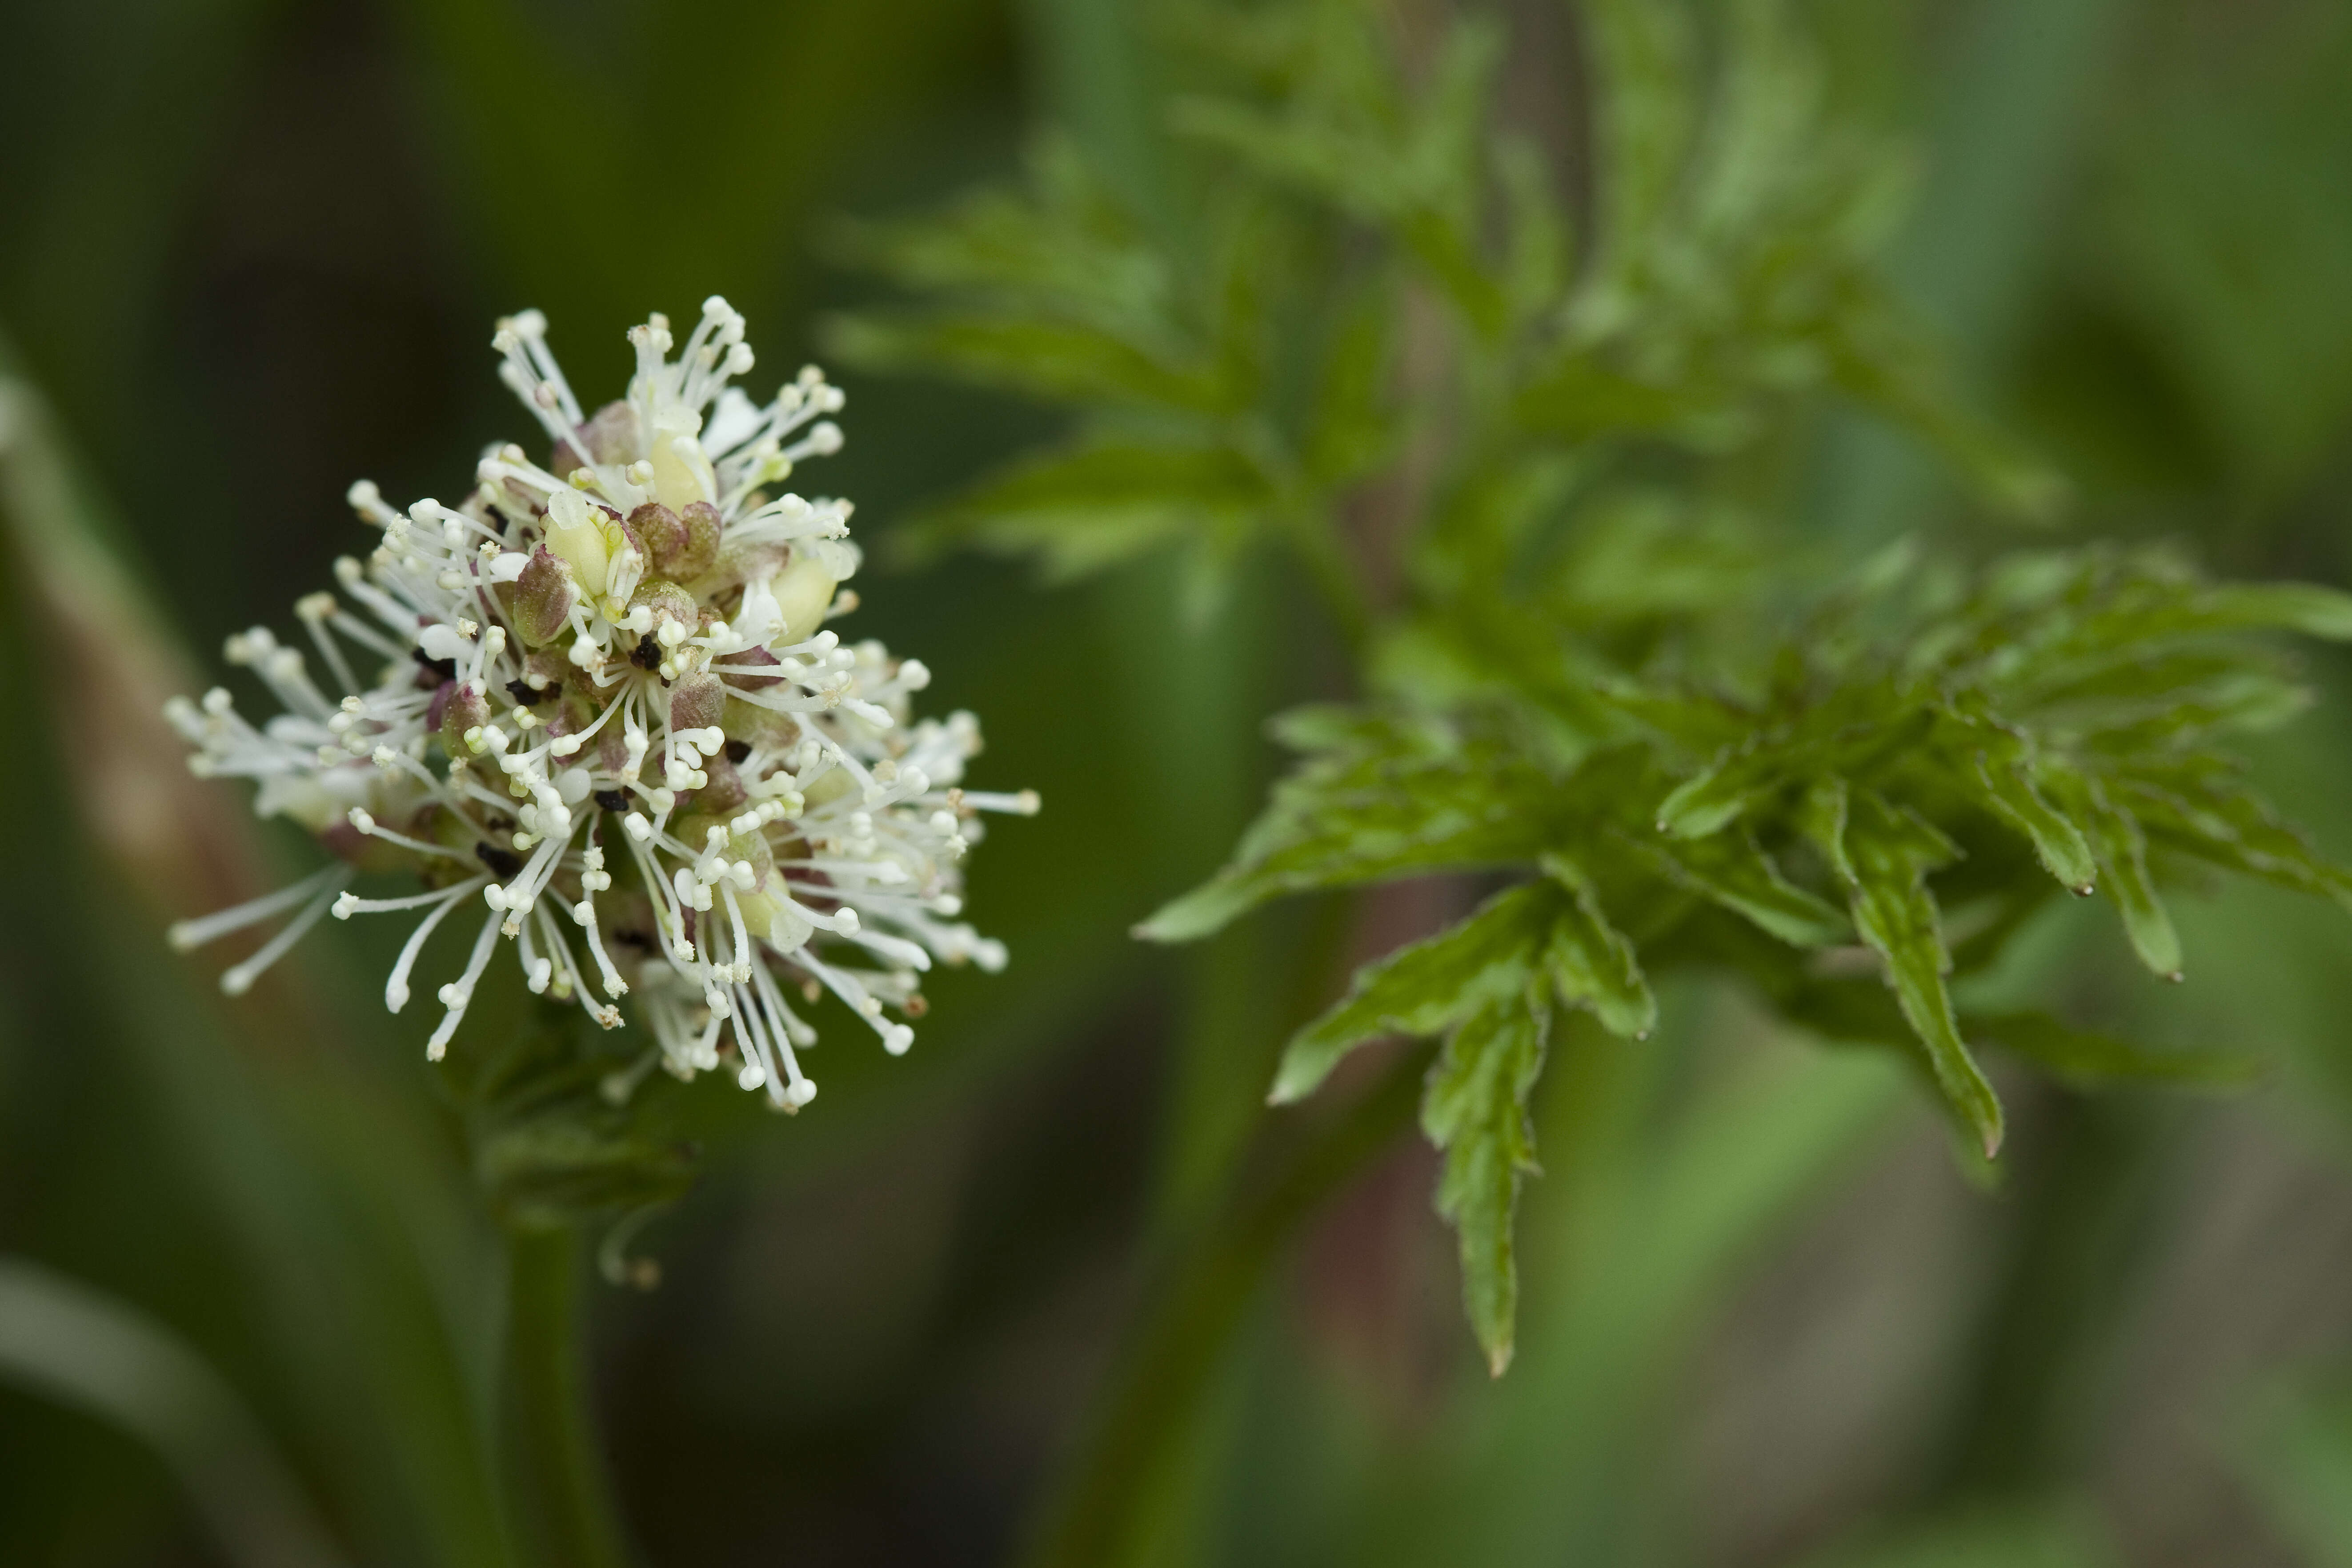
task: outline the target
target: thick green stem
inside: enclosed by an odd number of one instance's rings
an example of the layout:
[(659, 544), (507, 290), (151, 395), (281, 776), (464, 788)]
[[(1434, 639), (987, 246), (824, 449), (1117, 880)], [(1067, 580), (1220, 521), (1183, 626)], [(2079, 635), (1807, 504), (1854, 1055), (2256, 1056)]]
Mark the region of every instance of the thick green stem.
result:
[(1183, 1446), (1220, 1358), (1261, 1281), (1296, 1231), (1338, 1187), (1410, 1124), (1418, 1097), (1423, 1055), (1415, 1051), (1392, 1062), (1381, 1081), (1338, 1118), (1290, 1151), (1272, 1178), (1236, 1196), (1163, 1259), (1156, 1273), (1158, 1306), (1129, 1341), (1093, 1434), (1025, 1559), (1036, 1568), (1110, 1568), (1138, 1556), (1137, 1515), (1166, 1458)]
[(513, 1521), (526, 1560), (552, 1568), (625, 1568), (629, 1562), (601, 1448), (596, 1437), (586, 1388), (582, 1248), (573, 1228), (511, 1229), (509, 1234), (509, 1307), (501, 1418)]

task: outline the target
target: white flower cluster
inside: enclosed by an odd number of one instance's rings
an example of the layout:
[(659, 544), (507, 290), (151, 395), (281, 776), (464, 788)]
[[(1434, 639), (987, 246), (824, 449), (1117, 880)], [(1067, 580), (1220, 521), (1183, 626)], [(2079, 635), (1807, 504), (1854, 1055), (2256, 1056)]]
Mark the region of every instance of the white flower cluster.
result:
[[(610, 1085), (625, 1095), (656, 1061), (683, 1077), (730, 1062), (742, 1084), (793, 1110), (814, 1095), (794, 1053), (815, 1038), (801, 1010), (830, 990), (902, 1053), (923, 1005), (918, 977), (936, 961), (1001, 967), (1003, 949), (961, 923), (959, 862), (982, 831), (977, 811), (1034, 812), (1035, 794), (990, 795), (959, 787), (981, 738), (971, 715), (910, 722), (908, 703), (929, 672), (871, 642), (846, 645), (823, 622), (855, 607), (848, 503), (769, 493), (802, 459), (838, 450), (841, 394), (812, 366), (761, 407), (729, 384), (753, 365), (740, 314), (714, 297), (679, 354), (662, 316), (631, 330), (638, 365), (625, 398), (586, 415), (548, 349), (537, 311), (499, 324), (501, 373), (555, 444), (545, 467), (511, 444), (484, 455), (474, 491), (457, 507), (426, 498), (398, 513), (363, 481), (349, 498), (382, 539), (367, 559), (336, 562), (342, 595), (314, 593), (296, 606), (328, 685), (303, 653), (257, 628), (230, 639), (226, 655), (266, 685), (283, 710), (257, 727), (221, 689), (170, 706), (197, 774), (256, 779), (258, 814), (294, 819), (336, 852), (337, 862), (280, 892), (172, 930), (183, 950), (293, 909), (292, 919), (221, 983), (240, 993), (326, 913), (422, 912), (384, 989), (398, 1012), (426, 937), (477, 896), (488, 908), (426, 1052), (442, 1055), (501, 939), (513, 941), (530, 990), (577, 1002), (610, 1029), (628, 995), (658, 1043)], [(348, 891), (357, 875), (405, 873), (425, 891), (377, 899)]]

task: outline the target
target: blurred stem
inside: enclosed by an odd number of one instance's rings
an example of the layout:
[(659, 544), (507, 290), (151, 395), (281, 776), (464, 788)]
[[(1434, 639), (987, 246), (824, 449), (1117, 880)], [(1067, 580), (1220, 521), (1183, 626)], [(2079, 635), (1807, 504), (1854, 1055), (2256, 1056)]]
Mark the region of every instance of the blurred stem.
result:
[(513, 1515), (529, 1558), (552, 1568), (624, 1568), (629, 1561), (591, 1411), (586, 1387), (581, 1284), (583, 1269), (579, 1236), (568, 1228), (509, 1231), (509, 1309), (506, 1343), (503, 1423)]
[(1114, 1392), (1044, 1529), (1024, 1558), (1037, 1568), (1104, 1568), (1135, 1560), (1148, 1543), (1136, 1540), (1135, 1525), (1168, 1458), (1181, 1452), (1212, 1385), (1216, 1363), (1284, 1243), (1322, 1203), (1411, 1124), (1419, 1094), (1423, 1053), (1400, 1053), (1373, 1085), (1336, 1118), (1295, 1145), (1271, 1178), (1240, 1190), (1161, 1260), (1146, 1299), (1159, 1303), (1130, 1339), (1114, 1375)]
[[(1965, 26), (1926, 148), (1927, 178), (1909, 225), (1887, 260), (1898, 295), (1937, 325), (1966, 382), (1979, 388), (2009, 372), (2020, 346), (2032, 281), (2062, 225), (2056, 215), (2068, 196), (2092, 107), (2105, 76), (2116, 25), (2128, 9), (2115, 0), (1992, 0), (1955, 15)], [(1938, 498), (1937, 469), (1925, 452), (1892, 431), (1857, 421), (1834, 425), (1822, 467), (1827, 492), (1814, 509), (1834, 537), (1867, 542), (1917, 525), (1920, 511)]]
[(1294, 546), (1353, 663), (1360, 664), (1372, 629), (1374, 615), (1359, 570), (1337, 528), (1329, 507), (1323, 506), (1302, 506), (1288, 511), (1288, 525)]
[(2042, 1125), (2013, 1175), (2008, 1201), (2009, 1254), (1979, 1331), (1968, 1396), (1958, 1409), (1940, 1477), (1942, 1491), (1958, 1501), (2013, 1495), (2056, 1475), (2072, 1475), (2086, 1459), (2082, 1423), (2111, 1374), (2121, 1315), (2129, 1311), (2146, 1268), (2164, 1185), (2168, 1144), (2157, 1108), (2126, 1100), (2096, 1100), (2065, 1090), (2037, 1093)]

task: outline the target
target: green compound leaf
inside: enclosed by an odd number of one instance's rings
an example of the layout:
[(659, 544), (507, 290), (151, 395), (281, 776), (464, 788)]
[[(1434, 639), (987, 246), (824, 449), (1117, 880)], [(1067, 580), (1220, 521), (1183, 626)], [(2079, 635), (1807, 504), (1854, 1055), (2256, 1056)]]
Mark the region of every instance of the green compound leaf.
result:
[(1395, 293), (1387, 288), (1364, 288), (1348, 301), (1327, 341), (1327, 359), (1317, 391), (1314, 409), (1303, 441), (1300, 459), (1310, 478), (1324, 485), (1342, 485), (1375, 472), (1394, 449), (1401, 430), (1385, 389), (1392, 346)]
[(1549, 1009), (1539, 993), (1524, 990), (1489, 1000), (1451, 1035), (1428, 1074), (1422, 1113), (1422, 1129), (1444, 1155), (1435, 1208), (1457, 1231), (1465, 1307), (1493, 1375), (1502, 1375), (1513, 1354), (1517, 1282), (1514, 1252), (1514, 1217), (1522, 1177), (1538, 1171), (1527, 1104), (1543, 1067)]
[(930, 365), (984, 386), (1009, 388), (1045, 399), (1094, 401), (1115, 405), (1158, 405), (1208, 414), (1231, 411), (1234, 397), (1209, 368), (1172, 360), (1117, 334), (1083, 322), (943, 314), (861, 318), (836, 321), (826, 335), (829, 350), (847, 361), (879, 370)]
[(1068, 580), (1204, 528), (1244, 527), (1272, 502), (1272, 492), (1262, 474), (1232, 449), (1218, 445), (1184, 445), (1105, 435), (1024, 460), (916, 521), (909, 531), (910, 554), (923, 556), (957, 542), (972, 544), (997, 553), (1034, 556), (1048, 580)]
[(1935, 828), (1868, 791), (1854, 791), (1834, 776), (1815, 786), (1806, 803), (1807, 831), (1849, 893), (1854, 925), (1865, 943), (1883, 958), (1895, 998), (1950, 1107), (1977, 1135), (1989, 1159), (1998, 1152), (2003, 1131), (2001, 1106), (1960, 1035), (1945, 979), (1951, 965), (1934, 898), (1925, 884), (1926, 873), (1954, 860), (1958, 850)]
[[(2042, 1011), (1961, 1014), (1960, 1028), (1966, 1037), (1995, 1043), (2066, 1082), (2086, 1087), (2135, 1082), (2219, 1091), (2242, 1087), (2260, 1078), (2266, 1067), (2259, 1059), (2231, 1051), (2158, 1050), (2069, 1025)], [(1895, 998), (1885, 987), (1862, 980), (1804, 980), (1775, 999), (1783, 1016), (1826, 1039), (1853, 1043), (1910, 1046), (1914, 1034)]]
[(2163, 769), (2142, 769), (2137, 776), (2107, 781), (2109, 798), (2138, 821), (2150, 844), (2296, 891), (2325, 897), (2352, 910), (2352, 875), (2325, 860), (2299, 832), (2283, 821), (2261, 797), (2238, 784), (2232, 771), (2209, 758), (2189, 758)]
[(1429, 1036), (1460, 1024), (1490, 1001), (1523, 992), (1543, 952), (1559, 912), (1569, 901), (1562, 890), (1547, 882), (1507, 889), (1453, 927), (1358, 970), (1349, 996), (1294, 1037), (1286, 1049), (1269, 1099), (1275, 1104), (1291, 1103), (1312, 1092), (1353, 1048), (1388, 1032)]
[(2161, 1082), (2189, 1087), (2230, 1088), (2246, 1085), (2262, 1076), (2265, 1065), (2256, 1058), (2229, 1052), (2166, 1051), (2144, 1047), (2097, 1032), (2078, 1030), (2040, 1012), (1968, 1015), (1969, 1032), (1990, 1040), (2031, 1061), (2061, 1079), (2086, 1087), (2122, 1082)]
[(1793, 946), (1809, 948), (1827, 946), (1851, 938), (1851, 924), (1835, 906), (1789, 882), (1749, 834), (1718, 833), (1703, 839), (1679, 840), (1658, 836), (1624, 839), (1673, 882), (1738, 914), (1776, 937)]
[(1755, 769), (1729, 760), (1699, 774), (1676, 788), (1658, 807), (1656, 826), (1661, 832), (1688, 841), (1706, 838), (1738, 818), (1749, 806), (1756, 793)]
[(2072, 892), (2084, 896), (2093, 892), (2097, 870), (2091, 849), (2077, 826), (2043, 799), (2022, 762), (2000, 758), (1980, 752), (1976, 758), (1975, 779), (1981, 789), (1980, 799), (1993, 812), (2030, 839), (2044, 869)]
[(1571, 892), (1573, 899), (1560, 908), (1545, 954), (1544, 964), (1564, 1005), (1590, 1008), (1611, 1032), (1622, 1038), (1645, 1039), (1656, 1023), (1656, 1003), (1637, 961), (1633, 945), (1608, 922), (1591, 883), (1573, 862), (1557, 854), (1542, 857), (1543, 869)]
[(2294, 631), (2329, 641), (2352, 641), (2352, 594), (2310, 583), (2227, 584), (2207, 590), (2203, 597), (2212, 626), (2217, 630), (2271, 628)]
[[(2055, 476), (1971, 412), (1871, 259), (1894, 227), (1899, 157), (1833, 115), (1841, 98), (1782, 1), (1592, 0), (1579, 8), (1592, 123), (1576, 183), (1545, 151), (1494, 134), (1494, 74), (1516, 43), (1486, 15), (1400, 41), (1358, 5), (1227, 5), (1194, 4), (1183, 102), (1158, 104), (1171, 179), (1146, 202), (1049, 142), (1025, 184), (879, 234), (869, 254), (926, 299), (841, 329), (866, 362), (929, 366), (1063, 405), (1070, 435), (933, 515), (925, 539), (1027, 554), (1057, 578), (1157, 549), (1206, 593), (1255, 543), (1288, 549), (1328, 605), (1364, 704), (1288, 715), (1276, 734), (1303, 753), (1221, 873), (1137, 928), (1158, 941), (1200, 937), (1276, 896), (1439, 873), (1528, 877), (1451, 929), (1362, 968), (1347, 998), (1289, 1042), (1272, 1098), (1306, 1095), (1358, 1044), (1391, 1030), (1444, 1038), (1423, 1117), (1445, 1155), (1438, 1204), (1461, 1236), (1467, 1312), (1495, 1368), (1510, 1354), (1512, 1200), (1533, 1158), (1524, 1113), (1554, 1007), (1583, 1007), (1620, 1036), (1654, 1026), (1652, 986), (1677, 974), (1738, 974), (1785, 1019), (1832, 1039), (1878, 1042), (1923, 1065), (1979, 1147), (1999, 1145), (2002, 1113), (1967, 1042), (1990, 1041), (2068, 1080), (2242, 1081), (2238, 1059), (2152, 1051), (2030, 1014), (1956, 1017), (1951, 975), (1984, 973), (2061, 885), (2112, 897), (2141, 962), (2177, 974), (2181, 946), (2159, 895), (2171, 875), (2212, 865), (2352, 904), (2352, 882), (2274, 815), (2219, 747), (2291, 716), (2307, 699), (2270, 632), (2352, 639), (2352, 597), (2308, 585), (2217, 585), (2175, 551), (2116, 546), (2010, 552), (1979, 571), (1906, 546), (1840, 570), (1733, 500), (1782, 460), (1812, 401), (1838, 394), (1895, 422), (2007, 510), (2040, 518), (2064, 499)], [(1575, 182), (1589, 230), (1570, 237), (1560, 192)], [(1946, 940), (1938, 894), (1969, 914), (1958, 943)], [(595, 1166), (553, 1150), (525, 1162), (560, 1173)]]
[(1234, 862), (1209, 883), (1164, 906), (1135, 929), (1146, 939), (1177, 943), (1207, 935), (1256, 904), (1284, 894), (1365, 883), (1412, 873), (1527, 863), (1549, 841), (1557, 788), (1542, 771), (1486, 742), (1464, 743), (1444, 730), (1417, 730), (1376, 721), (1354, 727), (1319, 710), (1280, 733), (1293, 741), (1306, 739), (1319, 752), (1276, 789), (1274, 800), (1245, 836)]
[(2112, 805), (2095, 782), (2086, 781), (2084, 792), (2086, 815), (2106, 879), (2106, 885), (2117, 903), (2133, 949), (2150, 972), (2177, 982), (2183, 977), (2181, 945), (2170, 917), (2158, 894), (2148, 863), (2147, 837), (2133, 815)]

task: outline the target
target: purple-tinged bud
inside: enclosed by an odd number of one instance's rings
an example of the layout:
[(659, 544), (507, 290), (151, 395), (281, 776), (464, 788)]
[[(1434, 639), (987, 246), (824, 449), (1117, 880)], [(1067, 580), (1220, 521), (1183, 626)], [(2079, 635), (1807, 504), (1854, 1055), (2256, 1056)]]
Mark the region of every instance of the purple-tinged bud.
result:
[[(728, 662), (733, 664), (779, 665), (781, 661), (765, 647), (753, 647), (730, 655)], [(726, 674), (723, 678), (726, 683), (742, 690), (756, 690), (780, 684), (782, 677), (751, 675), (738, 672)]]
[(644, 549), (651, 573), (678, 582), (691, 581), (709, 574), (718, 561), (723, 522), (718, 509), (708, 501), (698, 500), (688, 503), (680, 513), (656, 502), (641, 505), (631, 513), (627, 522)]
[(717, 552), (705, 591), (714, 594), (744, 583), (774, 578), (791, 563), (793, 554), (789, 546), (773, 542), (730, 544)]
[(648, 502), (635, 508), (628, 516), (627, 524), (646, 557), (649, 574), (672, 579), (677, 575), (667, 568), (686, 548), (687, 528), (675, 511), (657, 502)]
[(526, 683), (546, 693), (560, 693), (566, 684), (579, 671), (570, 661), (567, 648), (559, 645), (527, 652), (522, 659)]
[[(564, 688), (554, 716), (549, 723), (549, 733), (554, 736), (584, 733), (599, 716), (602, 706), (596, 696), (581, 683), (572, 683)], [(603, 733), (609, 733), (619, 727), (608, 725)]]
[(684, 546), (665, 569), (665, 574), (678, 581), (692, 581), (711, 573), (719, 559), (724, 523), (717, 507), (709, 502), (699, 500), (689, 503), (679, 515), (685, 536)]
[(610, 778), (634, 779), (637, 774), (629, 768), (629, 756), (625, 737), (617, 725), (608, 725), (597, 735), (597, 764), (601, 772)]
[(537, 547), (512, 588), (511, 618), (516, 632), (526, 645), (536, 647), (551, 643), (562, 634), (581, 597), (571, 563), (550, 551), (543, 543)]
[(607, 465), (625, 464), (643, 456), (639, 426), (635, 409), (625, 400), (606, 403), (581, 427), (581, 434), (587, 440), (588, 451), (584, 457), (572, 441), (558, 442), (550, 463), (551, 471), (563, 478), (590, 462)]
[(435, 702), (442, 708), (436, 724), (446, 750), (453, 758), (472, 755), (464, 738), (467, 731), (486, 726), (491, 718), (491, 708), (478, 685), (451, 682), (442, 689), (447, 693), (446, 700), (437, 692)]
[(704, 672), (685, 677), (675, 684), (670, 690), (669, 722), (673, 729), (701, 729), (722, 724), (728, 690), (720, 678)]

